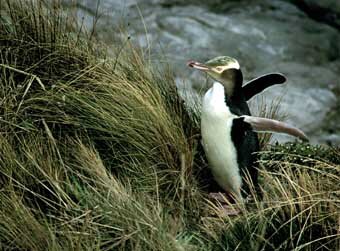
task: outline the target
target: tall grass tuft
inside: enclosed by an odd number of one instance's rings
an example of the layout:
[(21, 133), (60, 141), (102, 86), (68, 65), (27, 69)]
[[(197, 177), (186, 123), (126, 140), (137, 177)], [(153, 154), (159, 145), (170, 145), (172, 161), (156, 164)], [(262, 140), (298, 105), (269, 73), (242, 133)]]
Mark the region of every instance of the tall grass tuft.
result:
[(253, 202), (242, 207), (242, 214), (233, 217), (221, 215), (218, 207), (208, 200), (205, 173), (207, 167), (199, 140), (197, 115), (189, 113), (179, 96), (170, 70), (156, 70), (136, 47), (128, 42), (117, 43), (114, 59), (106, 57), (106, 48), (80, 27), (61, 8), (58, 1), (42, 1), (6, 0), (1, 3), (0, 32), (0, 249), (8, 250), (243, 250), (247, 248), (254, 250), (292, 249), (301, 250), (335, 249), (339, 243), (339, 150), (313, 150), (309, 145), (273, 146), (261, 155), (261, 182), (264, 198), (260, 200), (254, 195)]

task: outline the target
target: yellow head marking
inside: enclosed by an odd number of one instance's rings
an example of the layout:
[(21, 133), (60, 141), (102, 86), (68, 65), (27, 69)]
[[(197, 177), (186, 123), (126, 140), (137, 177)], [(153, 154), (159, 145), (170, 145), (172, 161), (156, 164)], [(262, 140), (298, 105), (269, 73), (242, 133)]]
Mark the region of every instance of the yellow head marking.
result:
[(240, 66), (237, 60), (233, 58), (226, 56), (218, 56), (220, 57), (216, 57), (210, 60), (205, 63), (206, 66), (211, 67), (209, 68), (217, 73), (221, 73), (226, 70), (229, 69), (240, 69)]

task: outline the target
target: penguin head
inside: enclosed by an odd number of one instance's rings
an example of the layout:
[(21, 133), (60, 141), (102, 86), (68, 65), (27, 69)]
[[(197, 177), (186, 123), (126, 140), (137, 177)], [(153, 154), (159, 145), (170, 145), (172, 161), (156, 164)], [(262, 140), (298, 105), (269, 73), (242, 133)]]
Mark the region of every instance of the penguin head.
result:
[(204, 63), (193, 61), (189, 61), (187, 64), (188, 66), (205, 72), (215, 80), (221, 83), (225, 88), (228, 96), (231, 96), (242, 87), (243, 78), (239, 63), (236, 59), (226, 56), (218, 56)]

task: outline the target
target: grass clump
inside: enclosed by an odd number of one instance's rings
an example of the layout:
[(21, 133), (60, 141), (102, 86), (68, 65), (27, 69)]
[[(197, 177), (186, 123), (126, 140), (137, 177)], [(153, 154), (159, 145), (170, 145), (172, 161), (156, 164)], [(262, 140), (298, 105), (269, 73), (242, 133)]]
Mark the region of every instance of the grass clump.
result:
[[(261, 160), (261, 183), (265, 197), (260, 202), (254, 195), (254, 201), (242, 209), (243, 213), (235, 217), (221, 216), (218, 208), (207, 199), (205, 170), (207, 166), (198, 139), (199, 129), (179, 97), (170, 70), (157, 71), (141, 56), (142, 52), (129, 43), (116, 45), (116, 58), (106, 58), (105, 48), (79, 28), (60, 8), (57, 1), (53, 2), (9, 0), (1, 4), (0, 45), (0, 249), (7, 250), (242, 250), (304, 249), (309, 250), (334, 249), (338, 244), (339, 163), (335, 161), (340, 151), (334, 150), (334, 158), (325, 151), (325, 156), (314, 150), (306, 155), (298, 151), (298, 146), (291, 147), (283, 154), (284, 146), (276, 146), (263, 153)], [(300, 155), (300, 161), (289, 158), (290, 154)]]
[[(179, 218), (197, 206), (195, 183), (192, 174), (194, 140), (187, 140), (194, 136), (195, 129), (186, 118), (187, 114), (179, 97), (170, 75), (163, 76), (153, 71), (140, 56), (139, 52), (129, 44), (117, 59), (105, 59), (105, 55), (88, 38), (57, 9), (58, 5), (48, 8), (40, 2), (8, 1), (2, 6), (0, 45), (1, 49), (1, 160), (2, 222), (2, 241), (4, 248), (16, 248), (34, 250), (58, 249), (62, 247), (74, 248), (109, 249), (115, 246), (137, 250), (175, 250), (176, 227), (182, 228), (182, 222)], [(169, 213), (175, 217), (173, 221), (162, 222)], [(163, 210), (161, 203), (169, 203), (169, 210)], [(186, 183), (193, 184), (188, 191)], [(20, 216), (25, 222), (16, 221)], [(12, 236), (23, 236), (14, 240)], [(24, 237), (32, 240), (23, 242)], [(175, 235), (169, 235), (170, 229)]]

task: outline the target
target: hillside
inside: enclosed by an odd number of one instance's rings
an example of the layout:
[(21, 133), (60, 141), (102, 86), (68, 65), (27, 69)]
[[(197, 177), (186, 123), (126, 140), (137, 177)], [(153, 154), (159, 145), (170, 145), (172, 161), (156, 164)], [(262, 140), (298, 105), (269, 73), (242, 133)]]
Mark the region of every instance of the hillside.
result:
[(260, 183), (263, 190), (263, 199), (253, 195), (252, 202), (241, 208), (242, 212), (239, 216), (222, 216), (218, 207), (208, 197), (207, 165), (199, 141), (198, 114), (187, 110), (177, 92), (171, 67), (167, 70), (154, 69), (144, 52), (131, 44), (127, 38), (115, 45), (115, 57), (108, 57), (104, 46), (61, 10), (57, 0), (50, 5), (21, 0), (8, 0), (1, 4), (0, 32), (0, 250), (278, 250), (335, 250), (339, 249), (340, 157), (340, 149), (296, 143), (269, 146), (264, 142), (260, 160)]

